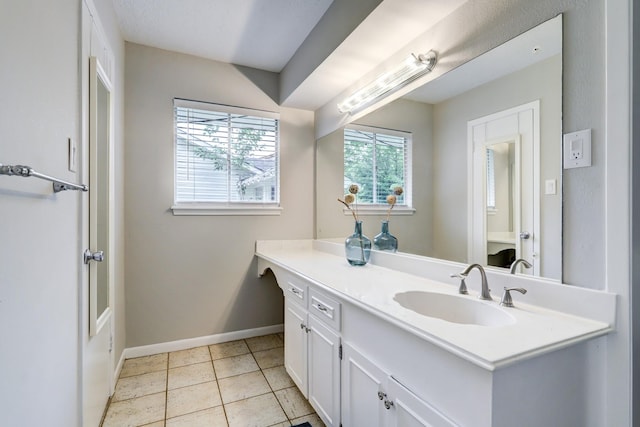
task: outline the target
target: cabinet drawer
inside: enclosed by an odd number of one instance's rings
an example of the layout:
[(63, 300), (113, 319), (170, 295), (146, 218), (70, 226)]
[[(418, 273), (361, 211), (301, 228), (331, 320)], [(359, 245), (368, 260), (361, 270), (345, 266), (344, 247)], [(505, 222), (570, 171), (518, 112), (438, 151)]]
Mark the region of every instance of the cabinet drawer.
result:
[(287, 299), (289, 299), (306, 308), (307, 296), (307, 288), (306, 284), (295, 282), (291, 280), (286, 280), (284, 290), (284, 294)]
[(309, 312), (337, 331), (340, 331), (341, 323), (340, 325), (341, 317), (341, 306), (339, 302), (332, 298), (314, 289), (310, 289), (310, 295)]

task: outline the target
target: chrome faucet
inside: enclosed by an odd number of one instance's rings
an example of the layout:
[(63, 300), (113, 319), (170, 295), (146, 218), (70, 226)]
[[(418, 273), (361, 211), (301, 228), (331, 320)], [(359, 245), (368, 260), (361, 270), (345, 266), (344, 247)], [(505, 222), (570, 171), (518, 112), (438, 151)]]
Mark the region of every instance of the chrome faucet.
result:
[(453, 273), (455, 274), (450, 274), (450, 277), (460, 279), (460, 283), (458, 293), (461, 294), (467, 295), (468, 291), (465, 280), (468, 277), (465, 275), (463, 275), (459, 273)]
[(465, 270), (454, 277), (459, 277), (464, 280), (468, 275), (473, 268), (477, 268), (479, 270), (481, 277), (481, 288), (482, 286), (481, 294), (479, 298), (485, 300), (493, 300), (490, 294), (490, 288), (489, 290), (486, 274), (484, 268), (479, 264), (475, 263), (468, 266)]
[(523, 288), (509, 288), (505, 287), (503, 296), (499, 304), (499, 305), (509, 307), (514, 307), (513, 301), (511, 296), (510, 291), (516, 291), (526, 295), (527, 291), (527, 290)]
[(522, 263), (525, 268), (532, 268), (532, 264), (531, 264), (527, 261), (521, 258), (516, 260), (511, 264), (510, 269), (510, 274), (516, 274), (517, 264)]

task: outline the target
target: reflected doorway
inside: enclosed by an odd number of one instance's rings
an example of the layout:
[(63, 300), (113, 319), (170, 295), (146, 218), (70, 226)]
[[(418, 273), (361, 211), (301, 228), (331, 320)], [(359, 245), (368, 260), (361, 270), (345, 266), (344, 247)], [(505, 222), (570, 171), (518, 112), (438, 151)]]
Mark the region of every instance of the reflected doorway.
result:
[(540, 271), (539, 251), (540, 237), (539, 206), (535, 201), (539, 199), (539, 116), (539, 100), (468, 122), (469, 166), (469, 224), (468, 261), (488, 266), (506, 268), (518, 258), (523, 258), (534, 266), (530, 269), (521, 269), (520, 273), (538, 275)]

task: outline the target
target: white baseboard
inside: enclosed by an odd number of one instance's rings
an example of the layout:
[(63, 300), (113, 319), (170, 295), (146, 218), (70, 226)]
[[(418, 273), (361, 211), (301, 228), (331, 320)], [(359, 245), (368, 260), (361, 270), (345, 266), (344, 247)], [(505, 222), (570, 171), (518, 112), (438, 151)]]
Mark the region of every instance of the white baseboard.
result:
[(121, 372), (125, 359), (126, 349), (124, 349), (120, 356), (115, 368), (114, 375), (112, 379), (112, 390), (111, 388), (112, 394), (115, 392), (115, 388), (116, 384)]
[(116, 377), (117, 379), (125, 359), (146, 356), (161, 353), (183, 350), (196, 347), (215, 344), (242, 339), (283, 332), (285, 328), (283, 324), (243, 330), (212, 335), (192, 338), (137, 347), (125, 348), (122, 354), (116, 370)]

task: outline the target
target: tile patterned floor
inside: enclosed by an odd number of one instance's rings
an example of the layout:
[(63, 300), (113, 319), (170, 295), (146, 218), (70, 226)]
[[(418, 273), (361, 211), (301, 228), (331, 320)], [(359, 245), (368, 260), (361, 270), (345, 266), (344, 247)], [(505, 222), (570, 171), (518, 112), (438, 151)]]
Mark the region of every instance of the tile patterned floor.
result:
[(282, 333), (131, 359), (125, 361), (111, 401), (102, 424), (103, 427), (272, 427), (290, 426), (308, 422), (314, 427), (325, 427), (322, 422), (287, 374), (284, 367), (284, 350)]

